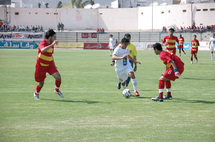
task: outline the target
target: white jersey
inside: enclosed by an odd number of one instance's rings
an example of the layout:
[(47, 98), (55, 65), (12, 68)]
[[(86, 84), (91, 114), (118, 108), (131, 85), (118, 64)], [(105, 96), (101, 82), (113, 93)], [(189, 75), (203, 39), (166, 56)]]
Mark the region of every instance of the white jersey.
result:
[(116, 40), (113, 38), (109, 38), (109, 46), (111, 49), (114, 48), (115, 44), (116, 44)]
[(210, 39), (211, 45), (210, 47), (213, 47), (214, 49), (215, 45), (215, 38), (211, 37)]
[[(131, 66), (129, 61), (128, 56), (125, 58), (120, 60), (115, 60), (115, 71), (118, 72), (125, 70), (127, 67), (127, 66)], [(115, 49), (113, 54), (119, 57), (123, 57), (126, 53), (128, 55), (128, 49), (126, 48), (127, 49), (123, 49), (119, 46), (117, 46), (116, 49)]]

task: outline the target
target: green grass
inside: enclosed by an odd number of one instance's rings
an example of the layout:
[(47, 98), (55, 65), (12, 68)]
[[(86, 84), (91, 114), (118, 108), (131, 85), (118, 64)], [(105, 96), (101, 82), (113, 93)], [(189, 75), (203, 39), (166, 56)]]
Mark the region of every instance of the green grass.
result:
[[(122, 94), (122, 90), (118, 90), (116, 87), (118, 81), (113, 67), (110, 66), (111, 60), (109, 56), (109, 51), (63, 50), (55, 50), (54, 58), (57, 66), (62, 77), (62, 83), (61, 90), (65, 95), (64, 100), (54, 93), (55, 82), (53, 77), (47, 74), (44, 87), (41, 92), (39, 101), (33, 100), (33, 94), (37, 84), (34, 80), (34, 74), (37, 52), (37, 50), (12, 50), (2, 49), (0, 53), (0, 142), (55, 142), (77, 142), (82, 141), (99, 142), (103, 141), (112, 142), (123, 142), (127, 141), (132, 142), (142, 141), (157, 142), (215, 142), (215, 77), (214, 73), (215, 69), (215, 61), (211, 61), (209, 52), (200, 51), (198, 55), (199, 59), (199, 63), (190, 64), (190, 55), (181, 57), (185, 64), (185, 70), (181, 78), (172, 83), (172, 90), (173, 100), (161, 102), (153, 102), (150, 98), (158, 95), (158, 79), (165, 69), (164, 63), (151, 51), (138, 51), (138, 59), (143, 64), (138, 66), (138, 70), (135, 74), (137, 78), (139, 92), (141, 96), (140, 98), (132, 97), (128, 99), (123, 98)], [(132, 83), (128, 87), (133, 90)]]

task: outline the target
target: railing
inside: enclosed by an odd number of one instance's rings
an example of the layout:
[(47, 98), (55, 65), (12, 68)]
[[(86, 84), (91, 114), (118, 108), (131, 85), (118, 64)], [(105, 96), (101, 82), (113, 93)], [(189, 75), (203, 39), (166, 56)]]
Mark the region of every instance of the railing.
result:
[[(83, 39), (82, 34), (87, 32), (57, 32), (57, 40), (59, 40), (61, 42), (73, 42), (92, 43), (108, 43), (110, 34), (112, 34), (115, 39), (119, 42), (123, 38), (126, 33), (129, 33), (131, 36), (131, 41), (134, 42), (159, 42), (169, 33), (155, 32), (113, 32), (97, 33), (97, 36), (95, 37), (90, 37), (86, 38), (85, 36)], [(212, 32), (197, 33), (193, 32), (192, 33), (190, 32), (191, 33), (174, 33), (174, 35), (178, 37), (182, 34), (182, 35), (187, 43), (193, 39), (193, 35), (197, 35), (197, 39), (200, 41), (209, 41), (210, 37), (212, 36)], [(95, 31), (94, 33), (96, 33)]]

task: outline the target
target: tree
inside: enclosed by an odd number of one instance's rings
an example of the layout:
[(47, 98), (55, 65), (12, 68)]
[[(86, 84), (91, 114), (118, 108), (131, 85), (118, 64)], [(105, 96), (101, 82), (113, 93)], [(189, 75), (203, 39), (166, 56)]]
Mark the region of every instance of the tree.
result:
[(72, 7), (75, 8), (73, 7), (79, 8), (83, 8), (88, 4), (94, 5), (92, 4), (94, 4), (94, 0), (88, 0), (83, 2), (82, 0), (71, 0)]
[(57, 8), (62, 8), (63, 7), (62, 2), (63, 1), (59, 1), (57, 5)]

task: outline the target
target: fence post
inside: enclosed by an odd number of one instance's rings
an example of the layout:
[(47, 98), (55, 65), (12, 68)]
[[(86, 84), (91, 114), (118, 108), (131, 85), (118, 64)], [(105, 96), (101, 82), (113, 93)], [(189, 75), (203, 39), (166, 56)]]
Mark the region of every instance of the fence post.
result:
[(99, 43), (99, 33), (97, 33), (97, 43)]
[(78, 32), (76, 32), (76, 42), (78, 42)]
[(140, 41), (140, 31), (139, 33), (139, 43)]

